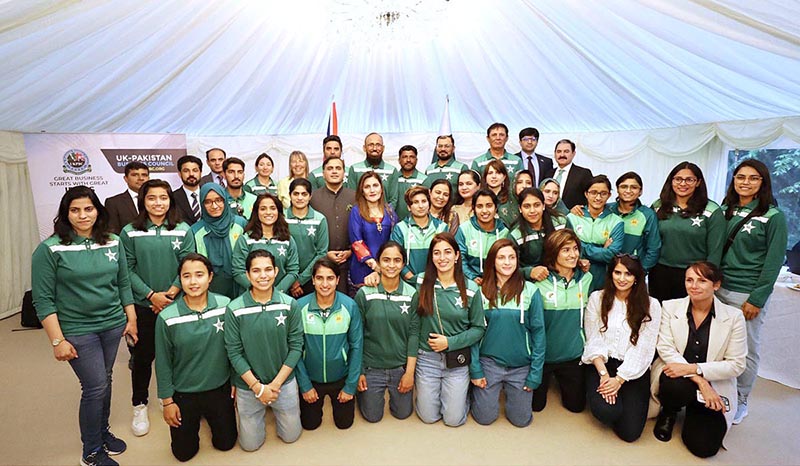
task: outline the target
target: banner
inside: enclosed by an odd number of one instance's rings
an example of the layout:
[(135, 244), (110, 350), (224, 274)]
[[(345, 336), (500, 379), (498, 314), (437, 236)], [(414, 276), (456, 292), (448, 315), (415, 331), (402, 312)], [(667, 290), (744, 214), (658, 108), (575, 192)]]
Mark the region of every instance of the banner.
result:
[(182, 185), (175, 165), (178, 159), (186, 153), (186, 137), (182, 134), (64, 134), (37, 133), (24, 135), (28, 164), (40, 238), (44, 239), (53, 233), (53, 219), (57, 214), (59, 202), (66, 190), (73, 186), (86, 185), (94, 189), (101, 201), (127, 190), (127, 186), (123, 178), (125, 165), (134, 161), (142, 162), (150, 168), (150, 177), (166, 180), (174, 189)]

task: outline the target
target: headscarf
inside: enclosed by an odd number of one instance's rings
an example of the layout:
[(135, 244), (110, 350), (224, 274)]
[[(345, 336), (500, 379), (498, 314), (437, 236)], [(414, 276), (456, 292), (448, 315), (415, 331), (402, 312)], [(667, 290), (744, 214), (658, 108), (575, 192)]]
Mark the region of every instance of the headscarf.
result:
[[(192, 228), (196, 231), (204, 227), (209, 232), (204, 239), (208, 258), (216, 268), (221, 268), (228, 276), (232, 276), (232, 249), (229, 236), (232, 223), (242, 223), (229, 207), (227, 191), (222, 186), (214, 182), (210, 182), (201, 186), (200, 190), (201, 218)], [(205, 206), (204, 202), (208, 194), (212, 190), (223, 199), (223, 212), (218, 218), (210, 216)]]
[(559, 194), (558, 198), (556, 202), (552, 208), (558, 212), (559, 212), (565, 215), (570, 212), (569, 211), (562, 199), (561, 192), (561, 185), (556, 179), (552, 178), (546, 178), (541, 181), (539, 185), (539, 189), (543, 191), (545, 185), (551, 182), (559, 186)]

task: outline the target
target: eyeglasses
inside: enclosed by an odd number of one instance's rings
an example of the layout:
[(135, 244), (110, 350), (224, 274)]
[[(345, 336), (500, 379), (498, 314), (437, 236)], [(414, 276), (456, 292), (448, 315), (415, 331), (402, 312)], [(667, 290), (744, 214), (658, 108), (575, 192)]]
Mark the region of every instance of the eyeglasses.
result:
[(218, 199), (207, 199), (203, 201), (203, 205), (207, 207), (209, 207), (213, 205), (224, 206), (224, 204), (225, 200), (221, 198), (216, 198)]
[(739, 174), (734, 177), (734, 179), (738, 182), (742, 183), (746, 182), (755, 183), (762, 181), (763, 177), (756, 175), (746, 176), (748, 175)]
[(673, 177), (672, 180), (673, 184), (681, 185), (679, 184), (694, 185), (698, 180), (698, 178), (692, 177), (685, 177), (687, 178), (679, 177)]
[(536, 142), (538, 138), (536, 137), (531, 136), (527, 136), (520, 139), (521, 141), (526, 142)]
[(592, 190), (594, 191), (588, 191), (587, 194), (591, 197), (607, 197), (611, 194), (610, 193), (609, 191), (596, 191)]

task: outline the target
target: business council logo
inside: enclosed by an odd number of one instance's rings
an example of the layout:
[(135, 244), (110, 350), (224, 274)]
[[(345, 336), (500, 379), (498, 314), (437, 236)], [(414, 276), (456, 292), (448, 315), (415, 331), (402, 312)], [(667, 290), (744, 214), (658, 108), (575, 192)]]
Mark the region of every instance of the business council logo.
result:
[(70, 149), (64, 154), (62, 159), (63, 163), (63, 173), (72, 173), (78, 175), (88, 172), (91, 172), (92, 170), (88, 155), (83, 151), (79, 149)]

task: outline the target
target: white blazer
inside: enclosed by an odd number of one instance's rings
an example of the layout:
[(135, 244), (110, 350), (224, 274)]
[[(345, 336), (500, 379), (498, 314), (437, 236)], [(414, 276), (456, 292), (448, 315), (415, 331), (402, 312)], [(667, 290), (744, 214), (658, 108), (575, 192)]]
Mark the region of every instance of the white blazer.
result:
[[(741, 310), (723, 303), (715, 296), (714, 301), (715, 316), (711, 322), (707, 358), (707, 362), (698, 364), (702, 371), (704, 378), (709, 381), (718, 394), (727, 398), (730, 403), (730, 411), (724, 413), (729, 430), (738, 407), (737, 378), (745, 369), (747, 350), (747, 342), (745, 320)], [(686, 298), (663, 301), (657, 349), (658, 357), (651, 368), (651, 396), (649, 410), (649, 417), (656, 417), (660, 410), (660, 403), (658, 399), (659, 379), (667, 362), (688, 364), (683, 354), (687, 344), (689, 325), (686, 315), (690, 299)]]

